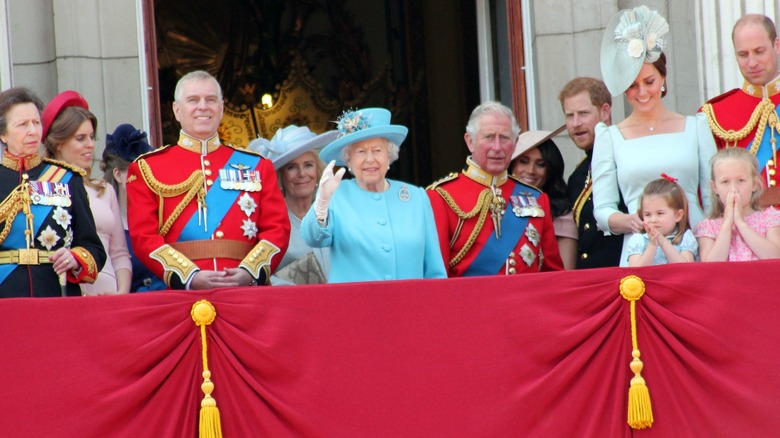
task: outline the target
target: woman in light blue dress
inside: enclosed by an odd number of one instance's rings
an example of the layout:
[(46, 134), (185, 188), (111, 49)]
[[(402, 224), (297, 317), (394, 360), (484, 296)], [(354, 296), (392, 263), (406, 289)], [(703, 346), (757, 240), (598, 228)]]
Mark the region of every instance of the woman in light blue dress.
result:
[[(330, 247), (331, 269), (329, 283), (430, 278), (446, 278), (446, 272), (442, 258), (429, 198), (422, 188), (403, 182), (385, 178), (390, 164), (398, 158), (398, 148), (405, 138), (408, 131), (406, 127), (390, 124), (390, 112), (379, 107), (344, 112), (338, 123), (339, 138), (324, 149), (320, 156), (329, 163), (322, 175), (316, 201), (302, 221), (301, 232), (304, 241), (311, 247)], [(343, 168), (334, 174), (333, 169), (335, 164), (348, 167), (355, 179), (340, 181), (345, 172)]]
[[(710, 185), (709, 158), (716, 153), (716, 147), (705, 115), (684, 116), (667, 109), (661, 100), (667, 93), (666, 74), (666, 58), (662, 51), (664, 42), (663, 36), (669, 31), (666, 22), (657, 12), (643, 6), (619, 12), (608, 25), (602, 42), (601, 67), (605, 82), (613, 95), (624, 94), (632, 109), (631, 114), (617, 126), (597, 125), (592, 166), (593, 178), (594, 215), (601, 230), (613, 234), (629, 234), (643, 232), (643, 222), (636, 213), (639, 207), (638, 202), (644, 186), (664, 173), (676, 178), (687, 196), (692, 228), (705, 217), (699, 195), (704, 202), (704, 209), (708, 209)], [(620, 265), (627, 266), (627, 237), (624, 242)], [(627, 214), (617, 209), (621, 193), (628, 209)]]

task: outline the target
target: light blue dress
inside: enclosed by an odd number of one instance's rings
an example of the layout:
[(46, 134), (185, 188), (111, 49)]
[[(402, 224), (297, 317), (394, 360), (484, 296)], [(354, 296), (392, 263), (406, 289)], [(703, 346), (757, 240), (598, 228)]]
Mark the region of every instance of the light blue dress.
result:
[(446, 278), (446, 271), (443, 262), (430, 201), (423, 189), (400, 181), (388, 180), (390, 188), (382, 193), (369, 192), (360, 188), (353, 179), (342, 181), (332, 198), (329, 206), (327, 224), (323, 227), (318, 223), (313, 206), (304, 218), (301, 225), (301, 235), (305, 243), (312, 247), (329, 247), (331, 269), (328, 283), (431, 278)]
[[(639, 199), (646, 183), (660, 177), (664, 173), (675, 178), (686, 194), (689, 206), (690, 228), (694, 228), (704, 217), (703, 209), (699, 204), (698, 192), (700, 188), (705, 211), (710, 209), (710, 171), (709, 160), (717, 151), (705, 114), (695, 116), (687, 116), (684, 132), (651, 135), (629, 140), (624, 139), (617, 126), (608, 126), (603, 123), (597, 124), (592, 164), (593, 182), (594, 215), (601, 230), (611, 234), (608, 224), (609, 216), (619, 211), (617, 207), (621, 193), (630, 214), (635, 214), (639, 207)], [(627, 246), (628, 238), (624, 237), (623, 249), (620, 260), (620, 266), (627, 266)]]
[[(627, 247), (627, 257), (637, 254), (639, 255), (643, 254), (649, 243), (649, 239), (646, 233), (635, 233), (629, 237)], [(691, 252), (694, 256), (694, 260), (698, 260), (698, 243), (691, 230), (686, 230), (680, 243), (676, 245), (672, 244), (673, 248), (678, 252), (687, 251)], [(658, 247), (653, 260), (653, 265), (657, 265), (668, 264), (668, 260), (662, 248)], [(667, 240), (671, 241), (676, 235), (666, 236)]]

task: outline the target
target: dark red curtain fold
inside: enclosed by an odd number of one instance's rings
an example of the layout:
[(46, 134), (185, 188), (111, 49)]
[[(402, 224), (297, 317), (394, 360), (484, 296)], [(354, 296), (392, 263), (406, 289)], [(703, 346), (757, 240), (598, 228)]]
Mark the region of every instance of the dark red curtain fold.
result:
[[(207, 328), (209, 364), (225, 437), (286, 436), (420, 436), (572, 436), (607, 437), (768, 436), (780, 419), (780, 391), (777, 316), (780, 298), (772, 280), (780, 262), (742, 262), (533, 274), (511, 278), (478, 278), (276, 288), (250, 288), (196, 292), (172, 291), (125, 296), (52, 299), (9, 299), (0, 301), (0, 435), (18, 437), (197, 437), (202, 364), (200, 334), (190, 315), (192, 304), (207, 298), (217, 309), (217, 320)], [(637, 303), (638, 342), (656, 421), (650, 430), (632, 431), (625, 422), (632, 355), (629, 303), (619, 295), (619, 280), (632, 273), (643, 279), (647, 292)]]

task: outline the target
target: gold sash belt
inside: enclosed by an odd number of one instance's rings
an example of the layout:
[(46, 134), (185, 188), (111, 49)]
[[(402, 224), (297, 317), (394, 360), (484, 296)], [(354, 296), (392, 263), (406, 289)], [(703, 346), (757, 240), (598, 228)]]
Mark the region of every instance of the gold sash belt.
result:
[(20, 249), (18, 250), (12, 250), (0, 251), (0, 265), (8, 264), (29, 265), (49, 264), (52, 263), (48, 258), (56, 252), (34, 249)]

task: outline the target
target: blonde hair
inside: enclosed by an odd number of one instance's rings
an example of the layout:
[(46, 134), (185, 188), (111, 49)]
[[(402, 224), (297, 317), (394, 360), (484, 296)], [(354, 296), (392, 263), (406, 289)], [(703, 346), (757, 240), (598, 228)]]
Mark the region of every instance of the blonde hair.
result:
[(688, 204), (687, 198), (683, 189), (675, 182), (665, 178), (658, 178), (648, 183), (645, 187), (639, 201), (640, 205), (637, 213), (642, 220), (643, 218), (643, 202), (647, 197), (654, 196), (658, 196), (665, 200), (669, 207), (675, 210), (682, 210), (683, 214), (681, 218), (677, 223), (675, 230), (676, 234), (671, 243), (676, 245), (681, 243), (685, 232), (691, 228), (689, 219)]
[[(711, 182), (714, 187), (716, 181), (715, 168), (716, 164), (729, 160), (741, 161), (750, 169), (751, 179), (753, 179), (757, 187), (751, 195), (750, 204), (751, 208), (755, 211), (763, 210), (759, 204), (759, 199), (763, 191), (764, 187), (763, 181), (760, 175), (757, 158), (745, 148), (737, 147), (728, 147), (718, 151), (710, 160), (711, 174)], [(710, 218), (719, 218), (723, 216), (724, 212), (724, 206), (713, 186), (711, 193), (711, 205)]]

